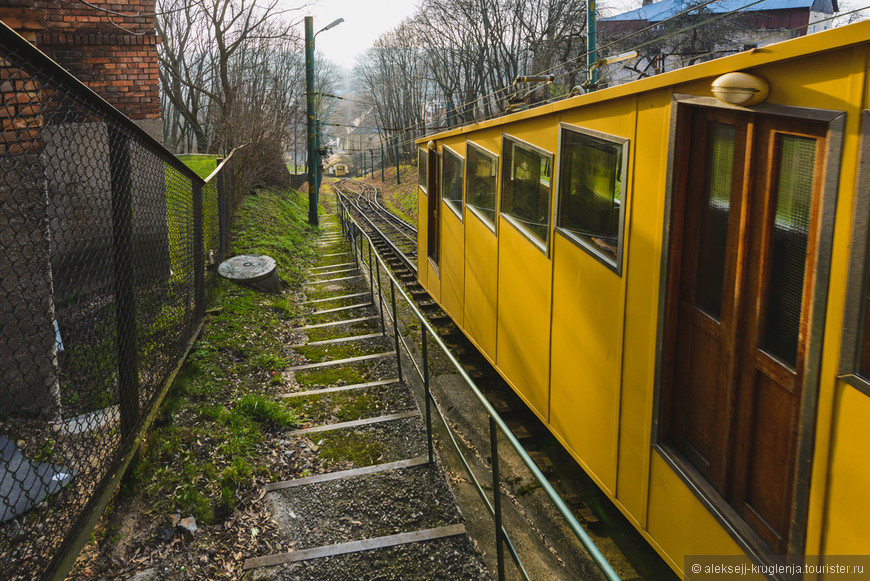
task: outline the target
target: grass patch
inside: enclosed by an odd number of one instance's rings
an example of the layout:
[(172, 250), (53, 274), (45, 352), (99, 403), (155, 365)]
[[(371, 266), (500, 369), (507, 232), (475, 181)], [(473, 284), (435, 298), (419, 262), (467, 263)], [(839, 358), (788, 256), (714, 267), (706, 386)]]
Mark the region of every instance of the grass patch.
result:
[[(175, 512), (194, 515), (204, 526), (220, 521), (257, 494), (259, 485), (273, 476), (270, 455), (264, 453), (283, 429), (297, 425), (297, 414), (288, 402), (275, 400), (270, 385), (286, 366), (289, 353), (284, 336), (290, 320), (298, 316), (295, 306), (283, 296), (268, 295), (217, 278), (213, 287), (211, 306), (220, 307), (219, 314), (209, 320), (199, 341), (195, 344), (161, 408), (158, 420), (146, 439), (125, 481), (125, 493), (139, 497), (156, 513), (166, 515)], [(312, 245), (314, 231), (306, 226), (307, 210), (296, 193), (262, 191), (245, 199), (235, 224), (231, 254), (268, 254), (276, 260), (284, 285), (297, 289), (301, 284), (301, 272), (314, 256)]]
[(215, 155), (203, 155), (198, 154), (194, 155), (177, 155), (178, 159), (184, 163), (189, 168), (199, 175), (203, 180), (207, 177), (215, 170), (217, 165), (216, 161), (219, 156)]
[(246, 394), (239, 401), (235, 409), (237, 411), (246, 417), (260, 424), (271, 427), (278, 428), (295, 426), (297, 422), (297, 417), (295, 413), (289, 409), (281, 402), (271, 400), (261, 395), (250, 394)]

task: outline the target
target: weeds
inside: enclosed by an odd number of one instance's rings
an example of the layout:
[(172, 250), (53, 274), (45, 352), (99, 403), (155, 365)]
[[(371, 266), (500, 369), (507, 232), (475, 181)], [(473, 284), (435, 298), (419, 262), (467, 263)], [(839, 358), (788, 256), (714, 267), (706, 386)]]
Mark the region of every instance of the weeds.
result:
[[(297, 413), (285, 402), (275, 401), (268, 389), (275, 376), (287, 363), (281, 324), (297, 316), (295, 308), (284, 296), (267, 295), (220, 279), (215, 283), (211, 306), (220, 306), (219, 314), (209, 320), (199, 341), (195, 344), (161, 408), (160, 420), (146, 438), (125, 484), (126, 494), (139, 495), (155, 512), (192, 514), (204, 525), (220, 521), (254, 494), (255, 481), (270, 479), (269, 461), (262, 453), (275, 431), (296, 425)], [(307, 209), (299, 204), (297, 194), (263, 191), (245, 200), (235, 226), (231, 254), (268, 254), (276, 260), (283, 285), (293, 288), (300, 286), (302, 270), (313, 255), (309, 241), (313, 232), (305, 223)]]

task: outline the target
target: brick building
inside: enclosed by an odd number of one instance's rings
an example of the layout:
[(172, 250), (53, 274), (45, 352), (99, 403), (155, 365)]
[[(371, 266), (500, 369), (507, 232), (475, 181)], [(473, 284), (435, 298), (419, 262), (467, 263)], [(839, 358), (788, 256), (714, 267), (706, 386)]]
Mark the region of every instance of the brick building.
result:
[(159, 87), (155, 6), (155, 0), (119, 0), (97, 5), (106, 11), (96, 9), (76, 0), (0, 0), (0, 19), (17, 31), (140, 126), (156, 139), (162, 140), (162, 128)]

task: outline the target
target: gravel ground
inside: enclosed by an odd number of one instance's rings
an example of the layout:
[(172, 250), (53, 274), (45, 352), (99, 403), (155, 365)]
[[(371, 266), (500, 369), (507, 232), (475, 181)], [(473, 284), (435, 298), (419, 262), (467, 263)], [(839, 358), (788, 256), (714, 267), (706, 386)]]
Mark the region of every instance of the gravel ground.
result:
[(258, 570), (252, 577), (256, 581), (271, 579), (283, 581), (355, 581), (359, 580), (376, 581), (470, 581), (491, 579), (484, 566), (477, 549), (469, 538), (464, 535), (388, 548), (349, 554), (296, 563)]
[(432, 528), (459, 523), (461, 518), (454, 504), (455, 500), (438, 469), (429, 465), (397, 470), (281, 490), (267, 496), (275, 520), (297, 550)]
[[(264, 500), (278, 529), (280, 552), (324, 546), (462, 523), (462, 517), (443, 473), (437, 465), (427, 465), (284, 489), (267, 494)], [(388, 580), (460, 580), (489, 579), (480, 551), (466, 534), (453, 537), (312, 560), (250, 571), (251, 579), (342, 581), (357, 579)], [(296, 436), (284, 434), (274, 452), (295, 464), (294, 476), (305, 476), (409, 459), (426, 454), (426, 427), (420, 417)], [(403, 384), (398, 384), (291, 399), (307, 425), (321, 425), (417, 409), (409, 388)], [(283, 394), (397, 377), (396, 358), (388, 357), (352, 364), (283, 373)], [(308, 357), (317, 362), (388, 351), (394, 348), (392, 337), (355, 341), (299, 350), (290, 358), (296, 366)], [(305, 331), (310, 341), (377, 332), (376, 321)], [(309, 288), (308, 300), (369, 290), (356, 279)], [(301, 317), (298, 325), (345, 320), (378, 313), (372, 307)], [(367, 296), (351, 300), (325, 302), (311, 308), (315, 310), (366, 301)]]

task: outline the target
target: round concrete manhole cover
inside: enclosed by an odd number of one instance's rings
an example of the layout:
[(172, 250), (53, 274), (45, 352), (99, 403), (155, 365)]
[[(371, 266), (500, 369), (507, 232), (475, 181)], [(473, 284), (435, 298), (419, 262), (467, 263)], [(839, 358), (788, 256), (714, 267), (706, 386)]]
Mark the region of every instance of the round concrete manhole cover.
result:
[(271, 292), (280, 292), (280, 282), (277, 276), (276, 261), (267, 255), (239, 255), (226, 260), (218, 266), (218, 271), (221, 276), (234, 281), (253, 285)]

